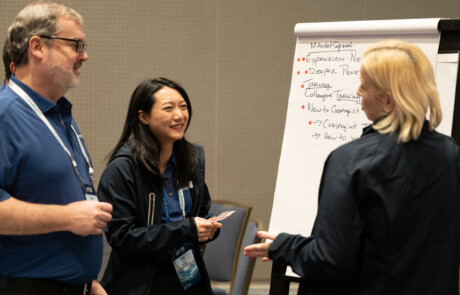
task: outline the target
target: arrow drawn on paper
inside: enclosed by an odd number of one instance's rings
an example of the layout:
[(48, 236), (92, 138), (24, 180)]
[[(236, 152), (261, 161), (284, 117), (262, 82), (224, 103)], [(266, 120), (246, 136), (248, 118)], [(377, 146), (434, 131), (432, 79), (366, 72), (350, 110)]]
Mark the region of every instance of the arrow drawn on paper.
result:
[(319, 125), (317, 126), (320, 126), (322, 122), (322, 120), (317, 120), (312, 123), (317, 124)]

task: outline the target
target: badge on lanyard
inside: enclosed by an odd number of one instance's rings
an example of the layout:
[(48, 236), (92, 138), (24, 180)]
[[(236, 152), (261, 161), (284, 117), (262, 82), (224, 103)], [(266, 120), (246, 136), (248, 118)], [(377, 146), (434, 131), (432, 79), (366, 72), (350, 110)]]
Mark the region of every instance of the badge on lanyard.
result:
[[(198, 267), (192, 250), (189, 243), (184, 243), (183, 245), (170, 251), (168, 251), (171, 257), (177, 274), (182, 287), (184, 291), (187, 290), (201, 280), (201, 276)], [(184, 198), (183, 189), (178, 190), (179, 201), (184, 220), (186, 215), (185, 212), (185, 202)], [(166, 223), (170, 222), (169, 210), (165, 194), (163, 191), (163, 207), (165, 215)]]
[(177, 274), (182, 287), (184, 291), (187, 290), (201, 280), (201, 276), (196, 262), (192, 251), (188, 243), (186, 243), (178, 248), (171, 250), (170, 254), (173, 260), (173, 264), (175, 268)]
[(93, 185), (89, 184), (85, 184), (82, 186), (85, 196), (86, 200), (97, 201), (98, 201), (98, 199), (94, 188)]

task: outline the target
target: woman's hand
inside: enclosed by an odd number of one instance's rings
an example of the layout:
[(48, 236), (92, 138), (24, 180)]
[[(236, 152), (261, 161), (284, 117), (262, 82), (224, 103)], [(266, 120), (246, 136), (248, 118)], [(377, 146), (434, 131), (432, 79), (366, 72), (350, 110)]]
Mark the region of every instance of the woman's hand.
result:
[(217, 230), (223, 226), (219, 223), (214, 221), (210, 221), (199, 217), (195, 217), (194, 219), (197, 227), (198, 237), (198, 241), (201, 242), (205, 242), (212, 239)]
[(272, 240), (272, 241), (263, 243), (253, 244), (248, 246), (244, 248), (244, 255), (246, 256), (250, 256), (253, 258), (258, 258), (256, 257), (262, 258), (262, 262), (271, 261), (268, 257), (268, 249), (274, 239), (278, 236), (277, 235), (271, 234), (265, 231), (259, 231), (257, 234), (259, 237), (263, 239), (263, 238)]

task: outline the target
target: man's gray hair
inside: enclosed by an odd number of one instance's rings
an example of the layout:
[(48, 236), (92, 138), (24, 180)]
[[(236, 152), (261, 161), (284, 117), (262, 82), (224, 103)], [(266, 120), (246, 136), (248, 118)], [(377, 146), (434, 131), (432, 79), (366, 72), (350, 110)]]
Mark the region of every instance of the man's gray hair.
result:
[[(65, 5), (47, 1), (39, 1), (29, 4), (18, 13), (8, 31), (8, 35), (9, 45), (7, 51), (9, 56), (12, 60), (16, 67), (28, 63), (28, 47), (29, 39), (33, 36), (37, 36), (41, 35), (50, 36), (56, 35), (61, 30), (57, 26), (57, 20), (58, 16), (64, 16), (72, 19), (83, 25), (83, 19), (81, 15), (73, 9)], [(51, 40), (43, 40), (49, 45), (51, 45)]]

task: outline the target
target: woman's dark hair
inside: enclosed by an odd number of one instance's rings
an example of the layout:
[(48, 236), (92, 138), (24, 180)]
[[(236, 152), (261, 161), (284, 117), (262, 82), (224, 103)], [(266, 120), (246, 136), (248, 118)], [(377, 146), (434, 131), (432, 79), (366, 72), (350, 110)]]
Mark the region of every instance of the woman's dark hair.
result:
[[(149, 114), (156, 100), (155, 93), (164, 87), (168, 87), (174, 89), (179, 92), (186, 102), (189, 115), (189, 119), (185, 131), (187, 130), (192, 118), (192, 107), (188, 96), (185, 90), (175, 82), (165, 78), (156, 78), (142, 81), (134, 91), (131, 97), (123, 130), (120, 139), (110, 154), (109, 162), (114, 159), (119, 149), (126, 143), (130, 144), (133, 159), (138, 166), (142, 167), (155, 174), (160, 174), (159, 165), (160, 147), (160, 143), (156, 136), (152, 133), (148, 125), (142, 124), (138, 117), (138, 111), (141, 110), (145, 113)], [(175, 179), (177, 187), (181, 187), (188, 186), (188, 182), (192, 179), (197, 160), (195, 147), (184, 138), (174, 142), (173, 147), (176, 160)]]

